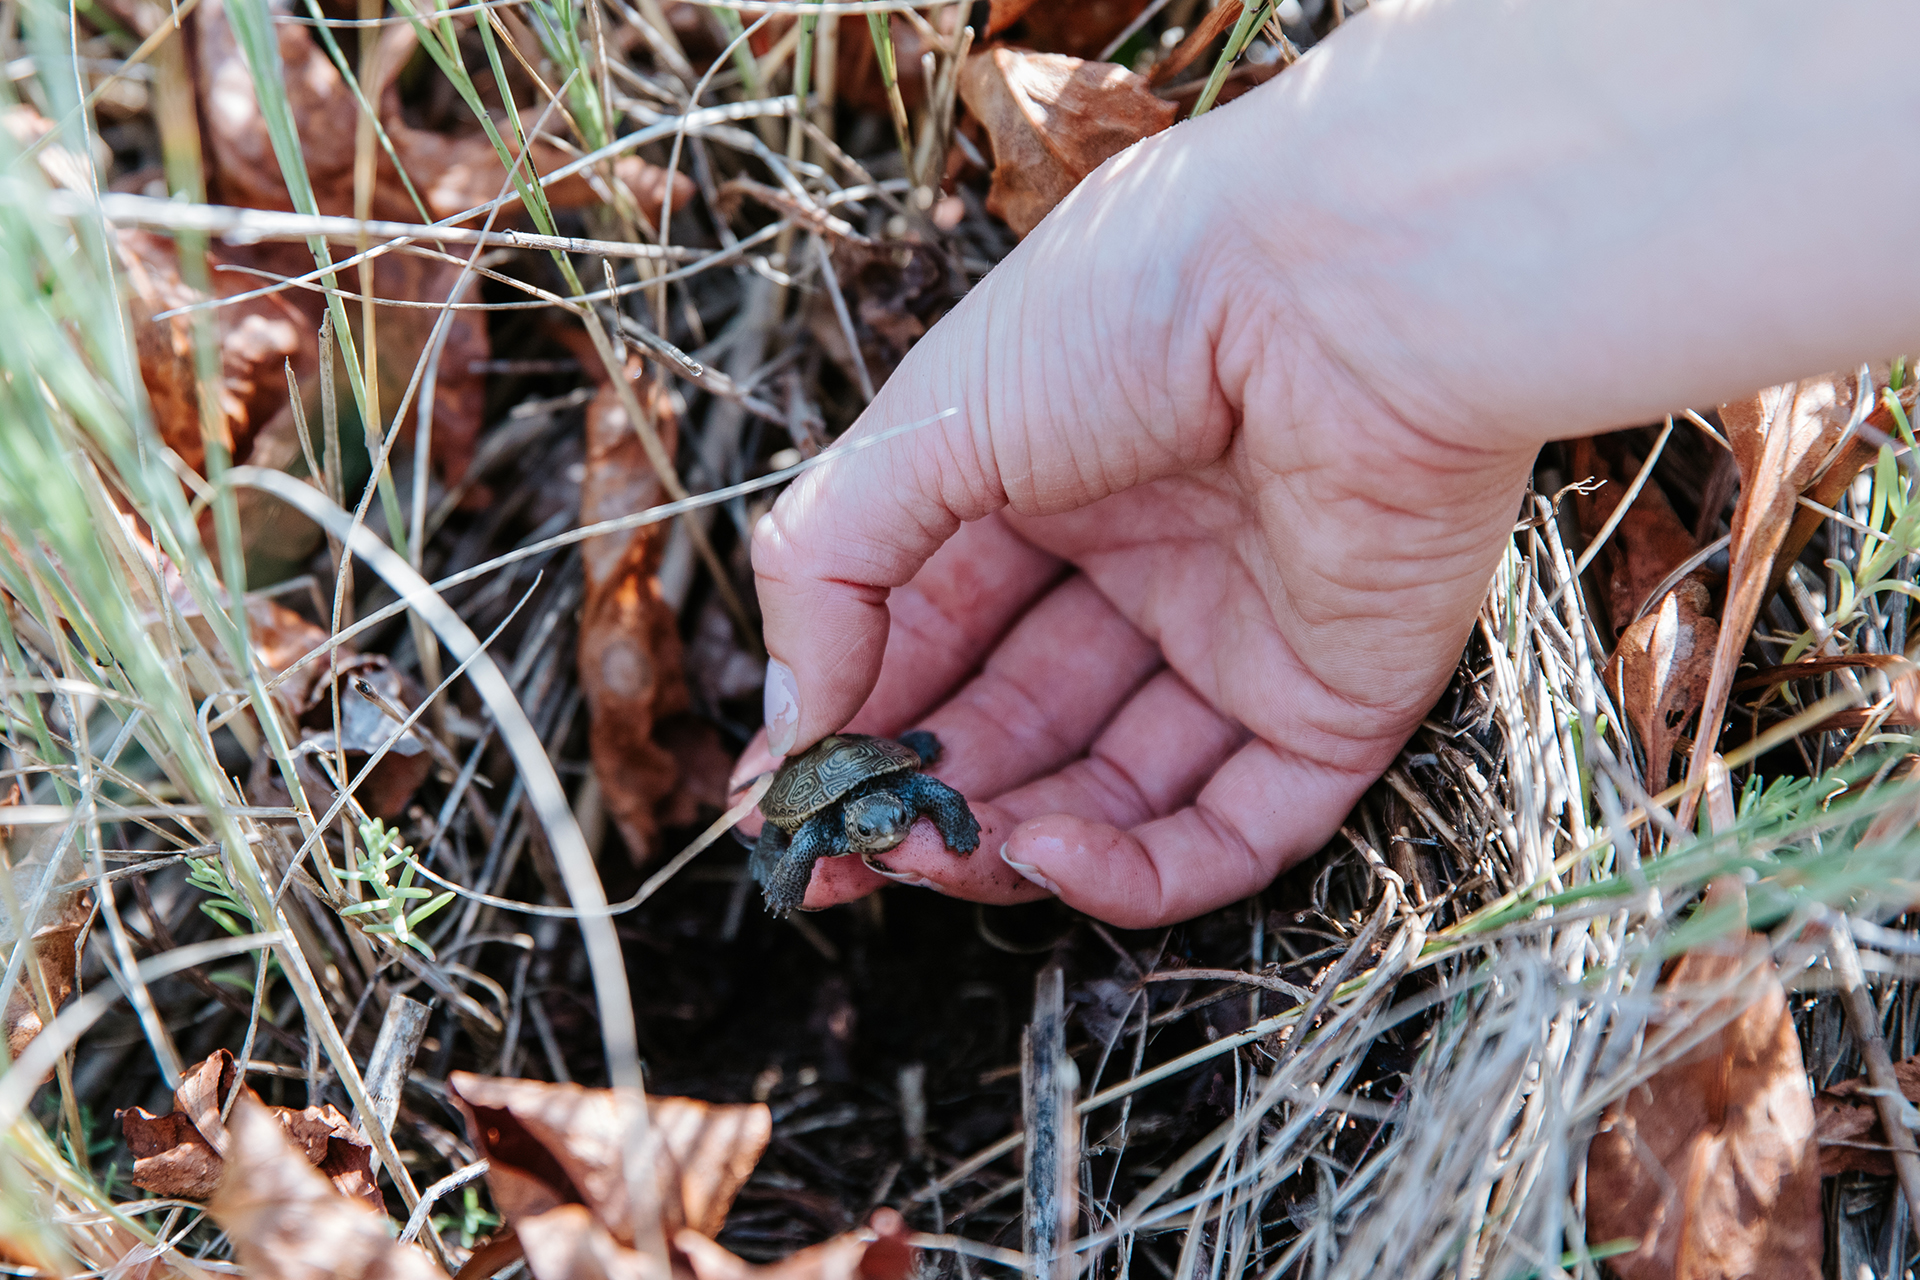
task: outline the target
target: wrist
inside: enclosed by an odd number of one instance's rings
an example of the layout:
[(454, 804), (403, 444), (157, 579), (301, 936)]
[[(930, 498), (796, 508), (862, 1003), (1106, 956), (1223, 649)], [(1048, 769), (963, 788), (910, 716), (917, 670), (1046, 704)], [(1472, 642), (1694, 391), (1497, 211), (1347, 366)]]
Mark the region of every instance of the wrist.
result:
[[(1852, 5), (1805, 40), (1782, 4), (1756, 0), (1673, 7), (1634, 0), (1609, 5), (1450, 0), (1418, 6), (1378, 4), (1277, 80), (1186, 128), (1230, 179), (1222, 183), (1225, 220), (1241, 226), (1284, 280), (1300, 324), (1410, 423), (1504, 449), (1600, 430), (1911, 345), (1920, 337), (1913, 300), (1920, 280), (1900, 210), (1920, 197), (1920, 178), (1884, 157), (1891, 127), (1920, 113), (1920, 94), (1898, 69), (1898, 49), (1920, 20), (1900, 5)], [(1870, 197), (1824, 174), (1874, 174)]]

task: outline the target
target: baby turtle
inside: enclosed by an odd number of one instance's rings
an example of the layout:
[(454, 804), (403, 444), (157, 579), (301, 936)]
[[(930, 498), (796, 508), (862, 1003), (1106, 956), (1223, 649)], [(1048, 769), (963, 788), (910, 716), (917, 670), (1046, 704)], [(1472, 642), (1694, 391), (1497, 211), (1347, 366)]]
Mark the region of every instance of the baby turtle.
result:
[(803, 900), (817, 858), (858, 852), (867, 858), (902, 844), (915, 820), (923, 814), (933, 820), (948, 848), (963, 855), (978, 847), (980, 827), (960, 793), (920, 771), (937, 763), (942, 748), (931, 732), (915, 731), (893, 740), (857, 734), (832, 735), (781, 766), (759, 806), (766, 820), (750, 859), (750, 869), (762, 887), (767, 910), (782, 917)]

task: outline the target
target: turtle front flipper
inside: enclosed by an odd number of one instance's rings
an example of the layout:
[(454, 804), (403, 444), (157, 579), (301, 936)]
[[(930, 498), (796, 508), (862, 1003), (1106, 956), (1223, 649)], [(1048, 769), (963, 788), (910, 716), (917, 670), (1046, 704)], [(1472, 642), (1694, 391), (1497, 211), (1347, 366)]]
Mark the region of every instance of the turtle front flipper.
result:
[(920, 768), (930, 768), (938, 763), (943, 753), (943, 749), (936, 735), (926, 730), (914, 730), (900, 735), (897, 741), (919, 755), (921, 762)]
[(773, 821), (765, 821), (749, 856), (748, 868), (755, 881), (764, 887), (769, 883), (776, 867), (784, 857), (789, 847), (788, 833)]
[(910, 773), (894, 782), (893, 789), (904, 801), (933, 821), (948, 848), (958, 854), (969, 854), (979, 846), (980, 826), (961, 793), (926, 774)]
[[(789, 840), (785, 832), (769, 821), (749, 864), (763, 891), (763, 900), (770, 914), (783, 917), (802, 903), (809, 885), (814, 864), (821, 857), (834, 853), (831, 836), (839, 821), (838, 805), (811, 818)], [(770, 844), (767, 832), (776, 833), (778, 840)]]

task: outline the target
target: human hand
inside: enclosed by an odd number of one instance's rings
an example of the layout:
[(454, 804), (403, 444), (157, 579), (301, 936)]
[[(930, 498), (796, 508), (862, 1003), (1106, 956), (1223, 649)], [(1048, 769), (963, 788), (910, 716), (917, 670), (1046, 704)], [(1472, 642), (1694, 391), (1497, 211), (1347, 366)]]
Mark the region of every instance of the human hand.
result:
[[(886, 386), (857, 432), (960, 407), (960, 415), (803, 477), (755, 532), (754, 559), (770, 644), (800, 691), (791, 747), (841, 727), (887, 735), (927, 727), (946, 747), (935, 774), (967, 795), (984, 830), (979, 854), (955, 858), (926, 824), (880, 861), (898, 877), (985, 901), (1022, 901), (1050, 891), (1091, 914), (1130, 927), (1185, 917), (1249, 894), (1322, 843), (1390, 759), (1446, 682), (1518, 502), (1532, 451), (1461, 446), (1419, 435), (1345, 369), (1324, 359), (1268, 247), (1233, 229), (1254, 223), (1189, 199), (1204, 121), (1103, 169), (925, 339)], [(847, 900), (881, 883), (857, 858), (819, 863), (807, 906)], [(763, 749), (742, 760), (743, 777), (774, 763)]]
[[(955, 408), (957, 416), (808, 474), (755, 530), (754, 558), (771, 654), (767, 715), (780, 747), (805, 746), (841, 726), (872, 733), (931, 728), (947, 748), (936, 774), (967, 795), (983, 828), (980, 852), (956, 859), (925, 824), (882, 861), (894, 876), (981, 901), (1014, 902), (1050, 892), (1094, 916), (1132, 928), (1182, 919), (1246, 895), (1321, 845), (1415, 727), (1450, 673), (1513, 518), (1536, 446), (1833, 364), (1849, 344), (1912, 326), (1913, 311), (1871, 249), (1826, 254), (1795, 300), (1814, 340), (1792, 340), (1740, 295), (1780, 223), (1815, 226), (1843, 203), (1803, 186), (1765, 212), (1700, 196), (1633, 255), (1619, 247), (1627, 230), (1695, 185), (1701, 151), (1764, 175), (1797, 150), (1833, 87), (1811, 82), (1756, 116), (1735, 68), (1686, 71), (1689, 40), (1735, 62), (1743, 39), (1769, 49), (1765, 14), (1708, 13), (1658, 56), (1640, 54), (1633, 22), (1609, 11), (1465, 3), (1372, 11), (1302, 67), (1228, 107), (1152, 139), (1097, 171), (914, 350), (854, 430), (859, 435)], [(818, 865), (806, 905), (846, 901), (881, 882), (853, 858)], [(1707, 140), (1681, 128), (1664, 154), (1621, 122), (1663, 112), (1712, 121)], [(1710, 333), (1687, 313), (1705, 295), (1724, 316)], [(774, 763), (759, 742), (740, 761), (743, 778)]]

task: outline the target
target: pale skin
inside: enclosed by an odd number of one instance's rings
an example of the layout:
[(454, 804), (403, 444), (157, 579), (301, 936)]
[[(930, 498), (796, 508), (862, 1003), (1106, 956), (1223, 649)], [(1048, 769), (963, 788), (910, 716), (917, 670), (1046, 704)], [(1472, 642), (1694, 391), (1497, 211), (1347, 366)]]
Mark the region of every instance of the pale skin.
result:
[[(739, 762), (742, 780), (841, 727), (886, 735), (924, 726), (946, 747), (937, 775), (966, 795), (983, 827), (979, 852), (955, 858), (926, 822), (880, 861), (895, 879), (990, 903), (1059, 898), (1124, 928), (1171, 923), (1247, 896), (1323, 846), (1432, 705), (1454, 668), (1544, 442), (1625, 426), (1859, 361), (1920, 351), (1920, 168), (1907, 159), (1920, 117), (1920, 80), (1910, 69), (1920, 10), (1893, 0), (1810, 7), (1767, 0), (1434, 0), (1377, 4), (1268, 86), (1122, 154), (1096, 172), (915, 348), (853, 430), (864, 434), (954, 408), (956, 415), (804, 476), (756, 527), (752, 551), (770, 653), (768, 729)], [(811, 909), (856, 898), (885, 882), (854, 857), (820, 862), (805, 901)]]

